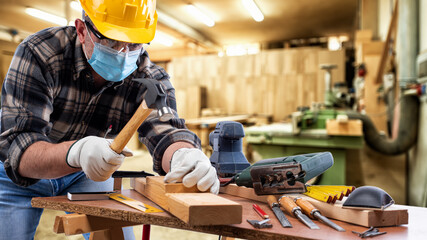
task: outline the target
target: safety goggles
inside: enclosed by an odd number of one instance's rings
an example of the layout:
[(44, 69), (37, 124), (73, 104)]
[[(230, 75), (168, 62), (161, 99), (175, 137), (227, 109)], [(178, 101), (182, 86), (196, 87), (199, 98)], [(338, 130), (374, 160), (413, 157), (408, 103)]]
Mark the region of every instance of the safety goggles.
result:
[(122, 46), (125, 46), (131, 51), (142, 49), (143, 45), (144, 44), (138, 43), (130, 43), (114, 40), (104, 36), (98, 31), (89, 23), (86, 21), (84, 21), (87, 27), (99, 40), (102, 45), (107, 46), (111, 48), (118, 49), (125, 48)]

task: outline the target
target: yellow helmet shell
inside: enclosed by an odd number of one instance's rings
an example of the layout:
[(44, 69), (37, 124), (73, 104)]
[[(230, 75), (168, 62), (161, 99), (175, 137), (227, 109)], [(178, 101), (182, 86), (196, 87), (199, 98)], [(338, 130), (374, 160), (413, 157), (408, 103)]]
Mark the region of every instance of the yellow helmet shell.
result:
[(154, 37), (157, 23), (156, 0), (80, 0), (82, 8), (92, 21), (100, 33), (109, 38), (120, 41), (135, 43), (147, 43), (152, 41)]

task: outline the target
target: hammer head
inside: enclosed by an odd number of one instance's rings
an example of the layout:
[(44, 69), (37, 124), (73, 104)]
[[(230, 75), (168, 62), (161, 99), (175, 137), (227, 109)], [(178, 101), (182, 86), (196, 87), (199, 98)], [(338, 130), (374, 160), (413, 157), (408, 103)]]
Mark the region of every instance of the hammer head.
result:
[(146, 94), (144, 99), (148, 108), (157, 110), (158, 117), (162, 121), (167, 121), (174, 117), (172, 110), (167, 106), (166, 101), (166, 93), (163, 87), (158, 80), (152, 79), (147, 79), (139, 78), (132, 80), (142, 83), (147, 89)]

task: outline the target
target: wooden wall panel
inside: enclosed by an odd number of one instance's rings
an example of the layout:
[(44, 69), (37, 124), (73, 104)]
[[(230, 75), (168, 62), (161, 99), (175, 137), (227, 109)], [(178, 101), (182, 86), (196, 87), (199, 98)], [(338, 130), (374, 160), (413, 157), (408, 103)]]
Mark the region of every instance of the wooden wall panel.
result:
[[(267, 50), (255, 55), (228, 57), (230, 56), (219, 57), (215, 55), (196, 56), (175, 58), (168, 65), (168, 71), (171, 75), (172, 81), (177, 91), (181, 89), (180, 96), (185, 94), (186, 101), (178, 101), (178, 105), (183, 104), (193, 104), (199, 97), (188, 93), (190, 87), (206, 87), (207, 108), (221, 109), (228, 114), (265, 114), (272, 115), (274, 121), (284, 121), (299, 106), (310, 106), (312, 102), (319, 102), (324, 100), (324, 75), (325, 71), (320, 69), (319, 64), (337, 64), (339, 68), (332, 71), (333, 82), (344, 81), (345, 71), (345, 50), (331, 52), (325, 49), (313, 48)], [(190, 117), (184, 109), (180, 116), (186, 118)], [(195, 114), (191, 114), (192, 119)]]

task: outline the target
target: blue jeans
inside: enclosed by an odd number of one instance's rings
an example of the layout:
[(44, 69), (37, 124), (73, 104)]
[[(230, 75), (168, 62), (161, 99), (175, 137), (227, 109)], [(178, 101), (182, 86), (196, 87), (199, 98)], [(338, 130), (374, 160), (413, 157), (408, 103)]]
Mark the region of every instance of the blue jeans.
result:
[[(111, 191), (113, 188), (113, 179), (111, 178), (104, 182), (95, 182), (87, 178), (83, 172), (78, 172), (56, 179), (43, 179), (33, 185), (26, 187), (22, 187), (15, 184), (6, 176), (3, 164), (0, 160), (0, 240), (8, 240), (15, 239), (20, 240), (33, 239), (42, 213), (43, 209), (31, 207), (31, 199), (34, 197), (47, 197), (61, 195), (65, 195), (69, 192), (100, 191)], [(127, 227), (123, 229), (125, 239), (134, 239), (133, 231), (133, 227)], [(89, 234), (84, 234), (85, 239), (89, 239)]]

